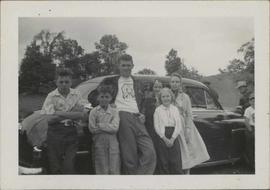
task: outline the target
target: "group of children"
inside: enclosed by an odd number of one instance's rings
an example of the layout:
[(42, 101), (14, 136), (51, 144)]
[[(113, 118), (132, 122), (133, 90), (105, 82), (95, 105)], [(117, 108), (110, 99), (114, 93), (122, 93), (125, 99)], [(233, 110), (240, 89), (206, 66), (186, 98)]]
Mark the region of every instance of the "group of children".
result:
[[(92, 134), (93, 146), (92, 152), (96, 174), (121, 174), (121, 166), (120, 151), (117, 133), (119, 128), (120, 119), (118, 111), (115, 104), (112, 104), (113, 90), (112, 86), (103, 84), (97, 89), (98, 93), (97, 100), (99, 105), (89, 111), (87, 107), (88, 101), (83, 100), (80, 94), (77, 90), (71, 88), (72, 80), (72, 72), (68, 69), (62, 69), (57, 72), (56, 81), (57, 88), (48, 95), (38, 116), (47, 122), (42, 122), (36, 121), (30, 128), (28, 125), (28, 132), (37, 128), (43, 129), (48, 133), (38, 140), (34, 137), (36, 143), (34, 149), (38, 150), (42, 143), (46, 140), (47, 145), (50, 173), (55, 174), (75, 174), (74, 162), (78, 146), (77, 126), (79, 121), (88, 119), (88, 123), (89, 130)], [(178, 109), (174, 104), (174, 93), (168, 88), (163, 88), (159, 81), (155, 81), (153, 88), (154, 97), (153, 106), (148, 106), (149, 102), (145, 101), (146, 128), (154, 143), (158, 159), (157, 164), (159, 171), (154, 173), (161, 174), (181, 174), (182, 168), (181, 150), (180, 147), (184, 145), (178, 137), (184, 134), (184, 124)], [(42, 127), (37, 125), (43, 125)]]

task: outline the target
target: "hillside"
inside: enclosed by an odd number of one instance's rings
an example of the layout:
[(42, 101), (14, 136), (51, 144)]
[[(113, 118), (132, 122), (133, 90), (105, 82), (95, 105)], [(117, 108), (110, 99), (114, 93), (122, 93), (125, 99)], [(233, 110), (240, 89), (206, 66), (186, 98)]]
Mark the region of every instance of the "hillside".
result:
[(240, 95), (238, 91), (235, 87), (236, 87), (236, 83), (234, 81), (234, 77), (232, 74), (226, 73), (222, 73), (224, 74), (220, 74), (206, 77), (205, 76), (203, 80), (206, 80), (210, 82), (211, 83), (210, 85), (219, 95), (219, 100), (223, 107), (227, 109), (232, 109), (236, 106), (238, 105)]

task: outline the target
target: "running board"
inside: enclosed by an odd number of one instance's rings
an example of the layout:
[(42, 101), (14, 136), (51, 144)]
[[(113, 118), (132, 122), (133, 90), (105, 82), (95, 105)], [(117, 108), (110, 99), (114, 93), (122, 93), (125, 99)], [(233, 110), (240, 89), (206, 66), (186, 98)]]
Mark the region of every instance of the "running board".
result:
[(225, 164), (230, 164), (228, 163), (232, 164), (241, 159), (239, 158), (230, 158), (232, 159), (226, 160), (213, 161), (205, 162), (203, 163), (194, 167), (195, 168), (207, 167), (212, 166), (222, 165)]

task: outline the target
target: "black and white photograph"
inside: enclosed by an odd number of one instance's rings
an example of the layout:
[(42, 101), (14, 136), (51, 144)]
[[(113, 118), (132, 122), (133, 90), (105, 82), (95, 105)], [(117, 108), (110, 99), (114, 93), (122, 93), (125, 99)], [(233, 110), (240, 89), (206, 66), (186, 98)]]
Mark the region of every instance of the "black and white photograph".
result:
[[(81, 16), (66, 13), (58, 14), (54, 6), (48, 6), (35, 13), (17, 17), (17, 43), (13, 51), (17, 61), (14, 67), (16, 78), (17, 114), (9, 117), (18, 123), (12, 131), (18, 133), (12, 137), (17, 138), (14, 152), (16, 156), (15, 175), (19, 178), (30, 177), (34, 180), (43, 177), (65, 181), (76, 177), (76, 181), (89, 178), (105, 177), (113, 181), (115, 176), (125, 188), (122, 177), (126, 176), (154, 182), (155, 178), (162, 180), (168, 179), (174, 180), (173, 184), (177, 184), (177, 180), (191, 180), (185, 183), (194, 183), (193, 177), (203, 184), (203, 178), (219, 177), (217, 183), (222, 177), (240, 180), (243, 176), (251, 179), (264, 173), (269, 177), (269, 152), (260, 148), (269, 145), (269, 138), (260, 134), (269, 134), (269, 116), (265, 111), (269, 110), (269, 105), (264, 110), (254, 111), (263, 107), (257, 101), (267, 101), (260, 90), (265, 78), (256, 79), (260, 76), (258, 67), (264, 67), (269, 60), (254, 57), (265, 53), (257, 46), (258, 28), (257, 17), (237, 15), (201, 16), (167, 16), (162, 15), (143, 16), (149, 9), (147, 5), (141, 16), (135, 15), (130, 16), (127, 7), (126, 15), (116, 16), (89, 15)], [(230, 188), (229, 184), (210, 186), (216, 188)], [(100, 4), (94, 4), (88, 8), (102, 10)], [(178, 188), (190, 187), (179, 183)], [(259, 69), (268, 75), (270, 71)], [(265, 89), (269, 96), (269, 85)], [(125, 3), (121, 2), (119, 6), (123, 8)], [(112, 5), (112, 13), (117, 12)], [(259, 163), (258, 159), (267, 160)], [(52, 183), (48, 188), (55, 188)], [(164, 182), (160, 188), (166, 187)], [(132, 5), (126, 4), (132, 10)], [(263, 181), (267, 185), (269, 181)], [(137, 186), (125, 186), (133, 188)]]

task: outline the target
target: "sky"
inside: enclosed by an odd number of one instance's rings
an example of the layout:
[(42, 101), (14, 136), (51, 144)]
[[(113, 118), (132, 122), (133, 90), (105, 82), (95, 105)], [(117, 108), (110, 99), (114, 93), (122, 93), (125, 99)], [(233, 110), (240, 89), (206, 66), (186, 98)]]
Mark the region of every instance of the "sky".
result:
[(149, 18), (112, 18), (100, 18), (91, 17), (87, 18), (19, 18), (19, 64), (25, 53), (26, 46), (30, 44), (34, 36), (43, 29), (49, 30), (51, 32), (58, 32), (65, 31), (65, 35), (69, 38), (77, 40), (79, 44), (85, 49), (85, 53), (90, 53), (95, 50), (94, 43), (99, 41), (104, 34), (115, 34), (121, 42), (125, 42), (128, 46), (127, 53), (132, 55), (135, 66), (133, 72), (136, 72), (144, 68), (148, 68), (154, 70), (158, 75), (166, 75), (165, 66), (166, 55), (172, 48), (178, 51), (178, 55), (183, 59), (185, 64), (189, 67), (193, 67), (198, 70), (200, 74), (207, 76), (214, 75), (219, 73), (218, 69), (227, 67), (229, 61), (237, 57), (242, 57), (236, 52), (239, 47), (250, 40), (254, 37), (254, 27), (253, 20), (248, 18), (212, 18), (169, 18), (163, 17)]

